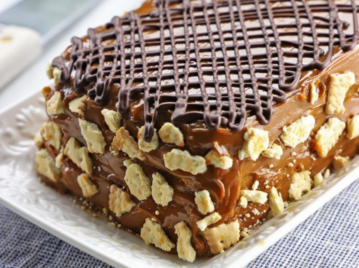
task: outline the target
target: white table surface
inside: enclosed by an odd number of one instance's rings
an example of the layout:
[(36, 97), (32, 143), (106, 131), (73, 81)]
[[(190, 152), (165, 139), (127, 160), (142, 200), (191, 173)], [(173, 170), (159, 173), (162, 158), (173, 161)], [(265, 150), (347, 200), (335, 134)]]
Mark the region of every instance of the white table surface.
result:
[[(70, 43), (71, 36), (82, 36), (86, 34), (89, 27), (96, 27), (110, 21), (113, 16), (122, 14), (127, 11), (132, 10), (140, 6), (143, 0), (104, 0), (101, 4), (91, 11), (70, 28), (51, 42), (46, 48), (40, 58), (29, 67), (16, 79), (0, 90), (0, 110), (40, 90), (49, 83), (49, 81), (45, 73), (47, 65), (52, 59), (63, 51)], [(0, 10), (15, 0), (0, 0)]]

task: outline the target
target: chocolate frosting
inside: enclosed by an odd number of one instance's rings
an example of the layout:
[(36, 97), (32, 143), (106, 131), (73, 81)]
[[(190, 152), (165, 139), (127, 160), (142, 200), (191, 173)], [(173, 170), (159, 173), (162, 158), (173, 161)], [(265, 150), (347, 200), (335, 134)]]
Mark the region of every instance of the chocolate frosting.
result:
[(255, 115), (260, 124), (269, 124), (274, 104), (286, 101), (286, 92), (296, 89), (303, 71), (324, 69), (332, 60), (335, 46), (339, 46), (344, 52), (353, 48), (358, 42), (358, 7), (355, 0), (351, 0), (346, 4), (331, 1), (313, 2), (302, 0), (273, 1), (269, 0), (233, 0), (223, 1), (157, 0), (155, 9), (147, 14), (129, 13), (123, 17), (116, 17), (103, 28), (89, 29), (87, 37), (82, 39), (74, 37), (69, 55), (55, 58), (52, 65), (61, 69), (61, 83), (72, 83), (75, 90), (85, 92), (100, 105), (105, 105), (109, 102), (111, 86), (117, 84), (120, 88), (117, 107), (120, 113), (128, 112), (131, 101), (144, 100), (145, 138), (148, 142), (153, 134), (155, 123), (160, 112), (169, 110), (173, 111), (171, 120), (174, 124), (191, 123), (203, 120), (208, 129), (227, 128), (234, 132), (242, 131), (248, 115)]

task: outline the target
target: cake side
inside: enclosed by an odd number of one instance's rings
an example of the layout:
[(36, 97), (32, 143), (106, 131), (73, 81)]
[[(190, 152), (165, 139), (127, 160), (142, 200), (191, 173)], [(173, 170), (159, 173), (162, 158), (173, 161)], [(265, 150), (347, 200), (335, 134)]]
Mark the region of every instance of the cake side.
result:
[[(180, 258), (192, 261), (198, 256), (216, 254), (236, 243), (241, 235), (245, 237), (248, 231), (268, 218), (283, 211), (284, 202), (297, 200), (314, 185), (320, 185), (330, 169), (339, 168), (357, 153), (358, 135), (358, 124), (355, 115), (359, 115), (357, 78), (359, 74), (355, 67), (359, 58), (358, 47), (344, 54), (336, 43), (334, 59), (323, 71), (314, 70), (301, 72), (296, 89), (286, 93), (286, 102), (274, 104), (274, 112), (266, 126), (262, 124), (257, 115), (248, 114), (245, 125), (238, 131), (222, 128), (211, 129), (204, 119), (198, 118), (194, 121), (177, 124), (172, 121), (173, 110), (171, 104), (157, 114), (152, 134), (146, 137), (146, 95), (133, 88), (133, 96), (126, 111), (119, 113), (118, 97), (122, 90), (120, 80), (113, 83), (108, 89), (108, 101), (105, 105), (92, 97), (92, 84), (74, 85), (77, 79), (65, 74), (66, 69), (58, 69), (58, 58), (50, 69), (50, 77), (55, 77), (55, 87), (44, 89), (49, 119), (36, 138), (40, 150), (36, 157), (37, 169), (43, 180), (60, 189), (66, 189), (74, 195), (90, 202), (126, 229), (141, 236), (147, 244), (152, 244), (166, 251), (177, 252)], [(84, 46), (91, 47), (91, 30), (90, 37), (82, 38)], [(72, 47), (63, 53), (63, 59), (70, 60)], [(179, 1), (169, 1), (174, 5), (171, 10), (176, 14)], [(153, 30), (147, 37), (153, 39), (157, 32)], [(96, 30), (106, 32), (106, 26)], [(67, 81), (63, 81), (64, 76), (69, 76)]]

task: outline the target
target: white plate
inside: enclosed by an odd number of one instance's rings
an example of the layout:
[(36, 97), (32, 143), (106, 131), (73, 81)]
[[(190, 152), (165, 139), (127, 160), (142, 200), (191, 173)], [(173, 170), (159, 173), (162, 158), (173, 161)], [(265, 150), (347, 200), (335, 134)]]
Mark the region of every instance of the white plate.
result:
[(206, 267), (210, 268), (237, 267), (243, 267), (297, 226), (347, 186), (357, 179), (359, 168), (359, 157), (354, 160), (344, 169), (329, 178), (324, 186), (314, 189), (301, 200), (293, 204), (282, 214), (267, 222), (255, 231), (247, 238), (223, 253), (210, 259), (200, 259), (192, 264), (181, 261), (177, 257), (165, 253), (146, 245), (140, 238), (109, 226), (104, 220), (95, 219), (91, 216), (83, 212), (66, 197), (59, 194), (39, 182), (34, 171), (33, 160), (36, 149), (33, 143), (33, 137), (46, 118), (43, 99), (41, 94), (36, 94), (7, 109), (0, 112), (0, 202), (15, 212), (61, 239), (115, 267), (154, 267), (158, 268), (171, 267)]

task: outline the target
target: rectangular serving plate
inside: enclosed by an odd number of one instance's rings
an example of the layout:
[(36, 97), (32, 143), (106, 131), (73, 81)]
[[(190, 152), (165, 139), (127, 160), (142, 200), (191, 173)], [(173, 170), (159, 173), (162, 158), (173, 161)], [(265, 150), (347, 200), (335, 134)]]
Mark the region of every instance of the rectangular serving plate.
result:
[(141, 239), (124, 231), (113, 228), (105, 220), (97, 219), (80, 210), (70, 199), (41, 184), (34, 171), (34, 157), (36, 150), (33, 140), (34, 135), (47, 118), (45, 111), (43, 98), (39, 92), (30, 97), (0, 112), (0, 203), (33, 223), (74, 246), (115, 267), (154, 267), (158, 268), (173, 267), (206, 267), (211, 268), (234, 267), (244, 267), (272, 245), (292, 230), (341, 191), (357, 179), (359, 170), (359, 156), (352, 160), (348, 166), (331, 176), (323, 186), (314, 189), (297, 202), (292, 204), (280, 215), (268, 221), (251, 233), (251, 235), (223, 253), (211, 258), (199, 259), (192, 264), (179, 260), (177, 256), (164, 253), (151, 246), (146, 246)]

